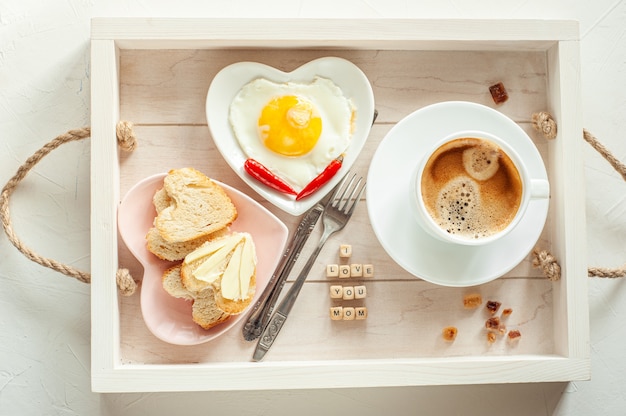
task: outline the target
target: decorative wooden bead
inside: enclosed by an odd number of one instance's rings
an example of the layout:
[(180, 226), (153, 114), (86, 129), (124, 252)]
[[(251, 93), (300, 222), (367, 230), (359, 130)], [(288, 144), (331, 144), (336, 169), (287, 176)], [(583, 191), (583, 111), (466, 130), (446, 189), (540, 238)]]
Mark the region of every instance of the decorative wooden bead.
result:
[(355, 308), (353, 307), (344, 307), (343, 310), (343, 320), (355, 320), (356, 317), (355, 312)]
[(351, 264), (350, 267), (350, 273), (351, 277), (362, 277), (363, 275), (363, 265), (361, 264)]
[(330, 297), (333, 299), (339, 299), (343, 298), (344, 290), (342, 286), (340, 285), (333, 285), (331, 286), (330, 287)]
[(355, 286), (354, 289), (354, 298), (357, 299), (362, 299), (366, 298), (367, 293), (366, 288), (366, 286), (362, 285), (358, 286)]
[(355, 297), (355, 288), (351, 286), (346, 286), (344, 287), (343, 288), (343, 300), (353, 300)]
[(330, 278), (339, 276), (339, 266), (336, 264), (330, 264), (326, 266), (326, 276)]
[(342, 320), (343, 318), (343, 307), (339, 306), (337, 307), (331, 307), (330, 310), (330, 319), (333, 320)]
[(367, 309), (366, 307), (356, 307), (355, 310), (355, 319), (358, 320), (362, 320), (366, 319), (368, 314)]
[(374, 277), (374, 266), (371, 264), (367, 264), (363, 265), (363, 277)]
[(350, 265), (339, 265), (339, 278), (349, 278), (351, 275), (351, 270)]
[(352, 246), (347, 244), (342, 244), (341, 246), (340, 244), (339, 254), (340, 258), (350, 258), (352, 254)]

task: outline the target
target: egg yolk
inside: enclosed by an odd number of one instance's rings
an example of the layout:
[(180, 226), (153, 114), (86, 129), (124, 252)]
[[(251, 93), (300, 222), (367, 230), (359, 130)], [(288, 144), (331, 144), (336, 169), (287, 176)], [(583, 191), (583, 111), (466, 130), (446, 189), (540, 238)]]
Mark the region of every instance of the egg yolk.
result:
[(263, 108), (258, 121), (259, 134), (265, 146), (276, 153), (286, 156), (301, 156), (312, 150), (320, 137), (322, 126), (322, 121), (314, 105), (304, 98), (292, 95), (287, 95), (274, 98)]

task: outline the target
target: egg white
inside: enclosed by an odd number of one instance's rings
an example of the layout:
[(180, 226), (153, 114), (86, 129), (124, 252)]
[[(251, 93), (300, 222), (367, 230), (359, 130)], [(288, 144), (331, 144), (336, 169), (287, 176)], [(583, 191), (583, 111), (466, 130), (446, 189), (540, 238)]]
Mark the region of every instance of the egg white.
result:
[[(341, 89), (329, 79), (316, 76), (311, 83), (288, 82), (284, 83), (277, 83), (261, 78), (256, 79), (242, 87), (230, 105), (229, 118), (234, 134), (247, 157), (255, 159), (291, 185), (296, 191), (300, 190), (319, 174), (331, 161), (347, 150), (352, 136), (355, 109), (351, 100), (345, 97)], [(294, 95), (306, 98), (315, 106), (322, 120), (322, 130), (318, 142), (311, 151), (301, 156), (288, 157), (274, 152), (264, 145), (258, 133), (258, 120), (262, 110), (272, 98), (285, 95)]]

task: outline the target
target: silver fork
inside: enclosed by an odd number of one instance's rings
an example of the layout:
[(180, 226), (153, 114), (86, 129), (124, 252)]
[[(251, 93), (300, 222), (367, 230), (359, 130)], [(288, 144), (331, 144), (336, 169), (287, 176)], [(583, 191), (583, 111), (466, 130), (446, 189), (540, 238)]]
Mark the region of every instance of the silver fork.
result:
[(307, 277), (309, 272), (321, 250), (329, 237), (345, 227), (365, 189), (365, 183), (362, 177), (355, 182), (356, 177), (354, 173), (348, 181), (348, 174), (336, 189), (324, 208), (322, 219), (323, 225), (323, 233), (317, 246), (310, 256), (307, 262), (276, 310), (261, 336), (253, 356), (253, 361), (260, 361), (271, 347), (286, 320)]

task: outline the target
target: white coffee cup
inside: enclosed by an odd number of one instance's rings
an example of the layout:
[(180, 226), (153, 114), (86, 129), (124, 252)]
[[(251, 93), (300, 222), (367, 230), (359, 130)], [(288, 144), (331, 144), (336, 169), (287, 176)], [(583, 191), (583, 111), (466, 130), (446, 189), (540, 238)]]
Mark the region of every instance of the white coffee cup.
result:
[(416, 167), (410, 183), (410, 199), (415, 218), (424, 231), (438, 239), (449, 243), (474, 246), (489, 244), (502, 238), (517, 226), (524, 215), (531, 200), (549, 198), (549, 182), (544, 179), (532, 178), (524, 162), (515, 150), (504, 140), (492, 134), (481, 131), (460, 131), (447, 136), (426, 151)]

